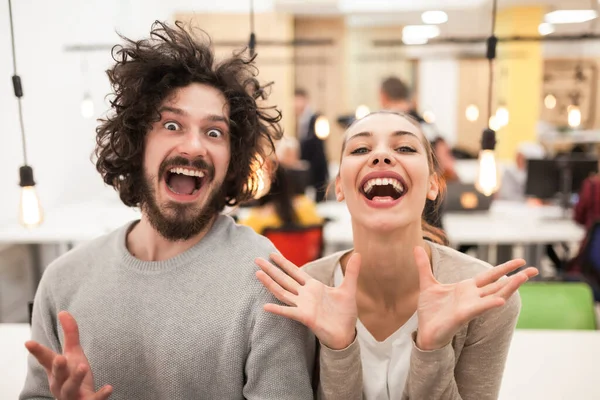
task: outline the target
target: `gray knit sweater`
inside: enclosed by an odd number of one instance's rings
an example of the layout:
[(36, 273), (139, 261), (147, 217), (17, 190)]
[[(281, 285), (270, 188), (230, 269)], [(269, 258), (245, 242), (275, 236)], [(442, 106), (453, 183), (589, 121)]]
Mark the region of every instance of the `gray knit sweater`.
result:
[[(253, 262), (256, 257), (267, 257), (275, 249), (269, 241), (253, 232), (250, 228), (238, 226), (228, 216), (220, 216), (206, 236), (191, 249), (169, 260), (157, 262), (144, 262), (133, 257), (126, 249), (126, 235), (131, 223), (110, 234), (78, 247), (51, 264), (44, 274), (36, 295), (33, 315), (32, 338), (57, 352), (61, 352), (62, 332), (56, 316), (60, 310), (68, 310), (78, 322), (82, 347), (89, 360), (97, 388), (109, 383), (114, 389), (111, 400), (267, 399), (313, 399), (311, 381), (313, 369), (315, 339), (301, 324), (263, 311), (263, 303), (277, 301), (263, 287), (254, 274), (257, 268)], [(30, 355), (27, 379), (20, 399), (51, 399), (46, 372)]]

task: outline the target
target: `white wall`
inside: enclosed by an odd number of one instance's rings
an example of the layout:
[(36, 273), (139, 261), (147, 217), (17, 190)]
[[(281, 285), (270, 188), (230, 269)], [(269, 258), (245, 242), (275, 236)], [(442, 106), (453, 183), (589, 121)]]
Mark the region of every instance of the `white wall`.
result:
[[(82, 53), (66, 53), (63, 48), (68, 45), (97, 43), (111, 45), (120, 42), (115, 30), (132, 38), (147, 36), (154, 20), (170, 20), (172, 15), (178, 11), (248, 12), (249, 0), (237, 0), (224, 2), (180, 0), (56, 0), (50, 1), (16, 0), (13, 4), (18, 72), (22, 79), (24, 90), (23, 104), (29, 163), (34, 169), (38, 193), (46, 210), (61, 204), (102, 196), (116, 197), (112, 189), (105, 187), (90, 158), (94, 145), (96, 121), (109, 107), (105, 97), (110, 91), (105, 71), (112, 63), (109, 51), (87, 54), (89, 79), (84, 81), (81, 71)], [(0, 1), (0, 118), (2, 122), (0, 156), (0, 221), (16, 217), (19, 199), (18, 168), (22, 165), (21, 144), (16, 101), (11, 84), (12, 60), (10, 45), (8, 3)], [(84, 89), (88, 81), (95, 105), (95, 117), (88, 120), (80, 115), (80, 105)], [(273, 5), (272, 0), (257, 0), (254, 5), (257, 12), (270, 10)]]
[(452, 145), (456, 143), (457, 135), (457, 115), (459, 79), (459, 65), (456, 59), (445, 58), (443, 59), (424, 59), (419, 62), (419, 74), (418, 93), (419, 111), (422, 113), (428, 110), (432, 111), (435, 116), (435, 124), (440, 134)]

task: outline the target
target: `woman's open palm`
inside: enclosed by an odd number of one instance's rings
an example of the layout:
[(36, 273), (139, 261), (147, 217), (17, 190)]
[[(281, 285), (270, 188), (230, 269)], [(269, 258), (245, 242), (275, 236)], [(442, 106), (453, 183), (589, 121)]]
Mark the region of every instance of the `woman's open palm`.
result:
[(348, 261), (343, 282), (339, 287), (330, 287), (311, 277), (305, 272), (279, 254), (272, 254), (271, 258), (281, 269), (261, 258), (256, 260), (257, 265), (261, 268), (256, 274), (258, 278), (273, 295), (287, 306), (272, 304), (265, 304), (265, 310), (297, 321), (310, 328), (324, 346), (334, 349), (344, 349), (354, 341), (357, 316), (356, 293), (356, 287), (360, 265), (360, 255), (354, 254)]
[(441, 284), (434, 278), (428, 256), (424, 249), (416, 246), (414, 254), (419, 271), (420, 293), (417, 312), (418, 316), (418, 323), (417, 346), (423, 350), (431, 350), (443, 347), (450, 342), (460, 327), (478, 316), (491, 309), (502, 306), (519, 287), (531, 277), (537, 275), (537, 269), (530, 267), (509, 277), (503, 277), (507, 274), (525, 265), (525, 261), (519, 259), (510, 261), (478, 274), (473, 278), (450, 284)]

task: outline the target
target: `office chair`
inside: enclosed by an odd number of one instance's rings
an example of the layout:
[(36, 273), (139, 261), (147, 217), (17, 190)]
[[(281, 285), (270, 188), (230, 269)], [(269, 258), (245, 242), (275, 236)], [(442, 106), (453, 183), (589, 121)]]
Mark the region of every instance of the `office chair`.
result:
[(284, 226), (277, 228), (267, 228), (263, 231), (263, 235), (269, 239), (281, 253), (287, 259), (300, 267), (307, 263), (315, 260), (321, 257), (324, 249), (323, 229), (323, 225), (298, 226), (293, 225), (291, 226)]
[(592, 290), (588, 284), (581, 282), (532, 282), (522, 285), (519, 291), (521, 298), (522, 306), (516, 328), (521, 329), (575, 330), (595, 330), (597, 326)]

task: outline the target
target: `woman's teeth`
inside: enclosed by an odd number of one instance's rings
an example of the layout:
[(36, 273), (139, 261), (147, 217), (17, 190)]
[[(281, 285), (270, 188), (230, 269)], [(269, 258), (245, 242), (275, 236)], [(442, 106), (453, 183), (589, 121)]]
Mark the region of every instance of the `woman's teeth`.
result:
[(363, 189), (366, 194), (368, 194), (372, 191), (375, 186), (383, 186), (390, 185), (399, 193), (404, 193), (404, 188), (400, 181), (394, 178), (375, 178), (369, 180), (363, 185)]

